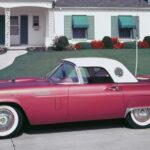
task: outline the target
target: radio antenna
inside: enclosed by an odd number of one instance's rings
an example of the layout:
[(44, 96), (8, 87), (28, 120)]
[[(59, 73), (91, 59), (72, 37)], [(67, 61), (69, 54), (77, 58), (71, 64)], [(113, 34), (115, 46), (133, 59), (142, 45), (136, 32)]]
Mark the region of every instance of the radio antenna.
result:
[[(135, 77), (137, 75), (138, 71), (139, 55), (138, 42), (139, 37), (138, 33), (138, 29), (136, 25), (136, 55), (135, 68)], [(141, 0), (138, 0), (137, 3), (137, 12), (136, 17), (136, 21), (139, 25), (139, 18), (138, 20), (139, 11), (139, 7), (141, 3)]]

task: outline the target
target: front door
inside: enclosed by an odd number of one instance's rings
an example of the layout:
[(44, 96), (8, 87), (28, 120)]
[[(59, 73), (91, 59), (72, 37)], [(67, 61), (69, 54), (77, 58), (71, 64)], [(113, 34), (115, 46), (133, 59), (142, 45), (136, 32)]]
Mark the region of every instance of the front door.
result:
[(20, 26), (20, 20), (19, 16), (11, 16), (10, 21), (10, 33), (11, 45), (19, 45), (20, 43), (20, 28), (19, 30)]
[(4, 45), (5, 43), (5, 16), (4, 15), (0, 15), (0, 45)]

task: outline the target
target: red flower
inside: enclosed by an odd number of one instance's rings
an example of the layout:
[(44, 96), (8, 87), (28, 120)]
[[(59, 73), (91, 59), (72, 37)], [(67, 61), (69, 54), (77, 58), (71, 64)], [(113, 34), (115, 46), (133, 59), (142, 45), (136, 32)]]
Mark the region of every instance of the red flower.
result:
[(139, 41), (138, 43), (138, 47), (141, 48), (149, 48), (149, 44), (145, 41)]
[(124, 48), (124, 43), (121, 43), (119, 42), (113, 45), (114, 50), (115, 49), (120, 49)]
[(97, 41), (95, 40), (91, 42), (91, 47), (94, 49), (100, 49), (104, 48), (104, 45), (102, 41)]
[(81, 48), (80, 43), (78, 43), (74, 45), (75, 49), (79, 50)]
[(117, 37), (113, 37), (111, 38), (113, 45), (118, 43), (119, 41)]

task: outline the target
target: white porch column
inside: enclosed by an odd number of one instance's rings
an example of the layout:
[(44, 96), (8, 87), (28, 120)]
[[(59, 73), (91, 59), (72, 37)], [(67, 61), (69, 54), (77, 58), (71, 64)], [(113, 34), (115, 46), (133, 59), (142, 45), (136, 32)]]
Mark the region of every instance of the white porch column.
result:
[(54, 19), (54, 14), (53, 10), (48, 10), (48, 13), (46, 15), (46, 33), (45, 46), (47, 47), (52, 45), (53, 43), (53, 41), (55, 34)]
[(10, 8), (5, 8), (5, 47), (9, 48), (10, 46)]

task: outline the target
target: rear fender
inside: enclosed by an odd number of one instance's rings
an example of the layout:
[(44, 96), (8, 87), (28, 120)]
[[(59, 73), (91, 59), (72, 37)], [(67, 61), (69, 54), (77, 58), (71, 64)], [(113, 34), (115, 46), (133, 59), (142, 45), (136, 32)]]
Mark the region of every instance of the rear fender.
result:
[(137, 96), (130, 96), (132, 97), (128, 98), (127, 103), (125, 115), (125, 118), (128, 114), (128, 113), (135, 109), (148, 108), (150, 108), (150, 95), (139, 95)]

